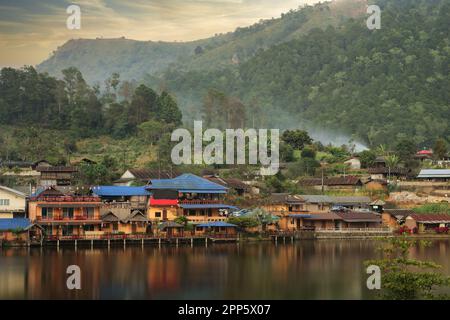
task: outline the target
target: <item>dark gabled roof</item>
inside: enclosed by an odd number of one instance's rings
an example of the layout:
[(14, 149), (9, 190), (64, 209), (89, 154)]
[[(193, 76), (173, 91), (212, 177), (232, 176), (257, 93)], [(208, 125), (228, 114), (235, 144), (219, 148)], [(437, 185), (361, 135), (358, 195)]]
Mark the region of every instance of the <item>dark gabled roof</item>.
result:
[(158, 179), (150, 180), (148, 185), (146, 187), (150, 190), (158, 189), (165, 190), (178, 190), (179, 192), (208, 193), (227, 193), (227, 188), (219, 184), (210, 181), (192, 174), (184, 174), (172, 179)]
[(20, 168), (25, 168), (32, 167), (34, 163), (33, 162), (23, 161), (5, 160), (1, 161), (0, 162), (0, 167), (4, 167), (13, 168), (15, 167)]
[(133, 211), (129, 216), (122, 220), (124, 223), (133, 222), (148, 222), (148, 219), (144, 213), (139, 210), (133, 210)]
[(144, 213), (138, 210), (134, 210), (130, 213), (120, 210), (116, 210), (118, 211), (110, 211), (102, 216), (102, 220), (105, 222), (119, 222), (119, 221), (124, 223), (135, 222), (148, 222), (148, 220)]
[(51, 196), (49, 197), (56, 196), (63, 196), (66, 194), (56, 189), (56, 188), (52, 186), (50, 187), (42, 188), (38, 188), (35, 193), (34, 193), (29, 197), (33, 198), (37, 198)]
[(135, 178), (146, 182), (153, 179), (169, 179), (174, 178), (180, 175), (181, 173), (176, 170), (165, 170), (153, 169), (141, 168), (138, 168), (134, 169), (130, 169), (128, 170)]
[(159, 229), (163, 230), (163, 231), (168, 228), (183, 228), (185, 227), (181, 224), (177, 223), (173, 221), (164, 221), (159, 225)]
[(440, 223), (450, 223), (450, 214), (419, 214), (416, 213), (409, 216), (415, 220), (415, 221), (425, 223), (431, 223), (435, 224)]
[(384, 209), (383, 211), (397, 218), (398, 217), (405, 218), (410, 215), (416, 214), (416, 212), (412, 210), (408, 209)]
[(209, 180), (210, 181), (221, 185), (225, 187), (236, 189), (241, 189), (246, 190), (250, 187), (249, 186), (245, 184), (245, 183), (238, 179), (230, 178), (210, 177), (204, 177), (204, 178)]
[(330, 186), (347, 185), (362, 185), (361, 179), (359, 177), (353, 176), (342, 176), (338, 177), (330, 177), (326, 179), (326, 185)]
[[(341, 176), (337, 177), (328, 177), (323, 179), (323, 184), (327, 186), (351, 185), (362, 185), (362, 182), (360, 178), (355, 176)], [(322, 179), (320, 178), (307, 178), (305, 179), (301, 179), (298, 183), (299, 185), (304, 186), (318, 186), (322, 185)]]
[(341, 217), (343, 221), (348, 222), (380, 222), (381, 224), (381, 219), (380, 215), (373, 213), (366, 212), (350, 211), (342, 211), (340, 212), (336, 212), (337, 215)]

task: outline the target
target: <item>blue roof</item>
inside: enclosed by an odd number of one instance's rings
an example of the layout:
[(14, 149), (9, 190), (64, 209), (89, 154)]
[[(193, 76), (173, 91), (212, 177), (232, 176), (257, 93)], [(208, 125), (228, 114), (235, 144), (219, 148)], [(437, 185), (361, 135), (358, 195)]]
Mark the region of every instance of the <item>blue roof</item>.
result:
[(227, 193), (227, 188), (223, 186), (210, 181), (192, 174), (184, 174), (172, 179), (158, 179), (150, 180), (147, 189), (161, 189), (176, 190), (182, 192), (211, 193)]
[(215, 222), (211, 222), (198, 224), (197, 227), (237, 227), (236, 225), (221, 221), (217, 221)]
[(146, 191), (146, 186), (140, 186), (136, 187), (128, 186), (96, 186), (91, 189), (93, 193), (101, 197), (129, 196), (147, 196), (151, 194), (147, 189)]
[(11, 218), (9, 219), (0, 219), (0, 231), (14, 230), (17, 229), (25, 229), (32, 225), (29, 219), (23, 218)]
[(215, 208), (220, 209), (238, 209), (237, 207), (224, 204), (181, 204), (179, 205), (181, 208), (188, 209), (206, 209), (211, 208), (211, 209)]

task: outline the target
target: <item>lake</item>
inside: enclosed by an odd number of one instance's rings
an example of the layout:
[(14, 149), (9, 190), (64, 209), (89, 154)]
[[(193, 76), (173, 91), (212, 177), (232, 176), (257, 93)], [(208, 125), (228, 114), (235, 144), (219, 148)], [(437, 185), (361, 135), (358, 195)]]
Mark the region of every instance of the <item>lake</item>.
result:
[[(0, 249), (0, 299), (275, 299), (374, 299), (374, 293), (366, 288), (367, 275), (362, 261), (379, 256), (378, 242), (374, 240), (304, 240), (293, 243), (277, 244), (264, 242), (233, 244), (217, 244), (206, 246), (161, 246), (105, 248), (59, 248), (14, 248)], [(450, 275), (450, 240), (436, 240), (427, 248), (418, 247), (411, 250), (414, 257), (432, 260), (442, 265), (442, 272)], [(78, 265), (81, 270), (81, 290), (68, 290), (66, 286), (66, 270), (69, 265)]]

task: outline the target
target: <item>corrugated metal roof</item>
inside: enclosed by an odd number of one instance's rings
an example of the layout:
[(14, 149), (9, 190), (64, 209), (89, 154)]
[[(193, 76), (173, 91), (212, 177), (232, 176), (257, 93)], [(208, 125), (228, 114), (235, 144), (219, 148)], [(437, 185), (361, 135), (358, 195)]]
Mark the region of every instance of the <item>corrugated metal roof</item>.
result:
[(364, 204), (364, 203), (368, 204), (372, 201), (371, 200), (369, 197), (363, 196), (334, 196), (336, 197), (331, 197), (332, 201), (332, 203), (339, 204), (353, 204), (351, 203), (360, 204)]
[(450, 169), (422, 169), (417, 177), (418, 178), (450, 178)]
[(312, 203), (332, 203), (332, 197), (324, 195), (301, 195), (301, 198), (305, 200), (305, 202)]
[(25, 229), (31, 226), (32, 225), (29, 219), (23, 218), (13, 218), (9, 219), (0, 219), (0, 231), (14, 230), (19, 229)]
[(147, 196), (151, 194), (146, 188), (146, 186), (140, 186), (136, 187), (128, 186), (96, 186), (91, 189), (94, 194), (102, 197), (127, 196)]
[(373, 213), (369, 213), (353, 211), (347, 211), (343, 212), (337, 212), (336, 214), (341, 217), (344, 221), (349, 222), (380, 222), (381, 224), (381, 216)]
[(151, 180), (148, 185), (146, 189), (162, 189), (183, 190), (193, 192), (201, 191), (205, 192), (214, 191), (226, 192), (228, 188), (215, 183), (203, 178), (196, 176), (192, 174), (184, 174), (172, 179), (159, 179)]

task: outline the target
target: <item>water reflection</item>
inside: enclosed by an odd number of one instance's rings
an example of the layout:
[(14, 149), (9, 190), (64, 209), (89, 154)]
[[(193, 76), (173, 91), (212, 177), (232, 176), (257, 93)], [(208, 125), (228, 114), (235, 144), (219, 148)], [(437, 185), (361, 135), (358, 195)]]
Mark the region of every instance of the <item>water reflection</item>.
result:
[[(374, 294), (364, 287), (367, 276), (363, 267), (363, 261), (379, 254), (375, 249), (377, 243), (361, 240), (319, 240), (274, 245), (270, 243), (212, 245), (206, 248), (202, 246), (187, 247), (137, 247), (102, 249), (43, 249), (0, 249), (0, 299), (180, 299), (372, 299)], [(443, 265), (443, 272), (450, 274), (450, 240), (437, 240), (428, 248), (417, 247), (412, 251), (415, 257), (433, 260)], [(73, 264), (80, 266), (82, 273), (82, 290), (69, 291), (66, 287), (66, 268)]]

